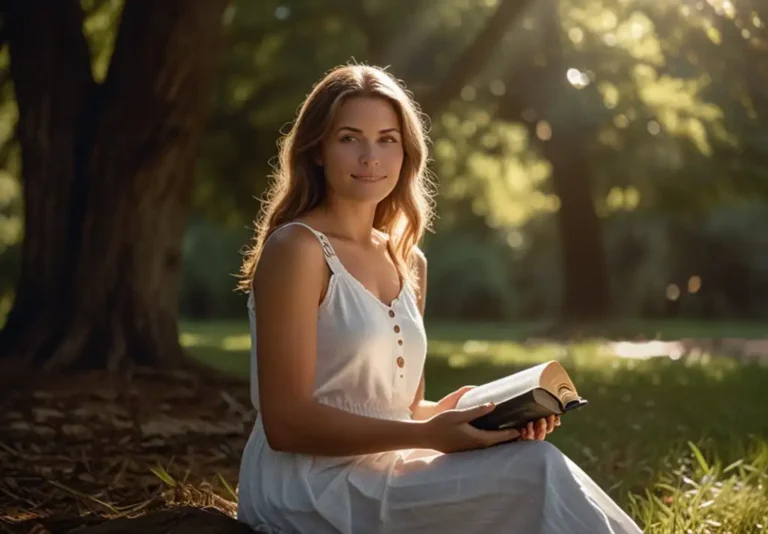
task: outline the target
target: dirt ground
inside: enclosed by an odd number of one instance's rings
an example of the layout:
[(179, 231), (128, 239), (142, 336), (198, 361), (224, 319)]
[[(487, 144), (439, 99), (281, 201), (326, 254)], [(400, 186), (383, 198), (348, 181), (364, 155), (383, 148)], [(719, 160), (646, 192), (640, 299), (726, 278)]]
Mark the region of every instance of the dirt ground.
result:
[(248, 382), (185, 371), (171, 372), (136, 370), (129, 376), (111, 377), (102, 371), (63, 377), (6, 376), (0, 385), (0, 532), (45, 532), (50, 529), (66, 532), (69, 526), (104, 517), (133, 517), (154, 510), (180, 505), (209, 506), (232, 516), (239, 459), (255, 415), (250, 407)]

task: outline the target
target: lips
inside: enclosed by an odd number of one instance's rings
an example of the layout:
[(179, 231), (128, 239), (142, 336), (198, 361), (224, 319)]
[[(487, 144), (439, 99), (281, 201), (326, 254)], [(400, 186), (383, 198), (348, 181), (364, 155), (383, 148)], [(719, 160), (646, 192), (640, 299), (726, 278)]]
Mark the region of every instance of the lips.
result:
[(354, 179), (362, 181), (371, 182), (375, 182), (383, 179), (386, 178), (386, 174), (385, 176), (359, 175), (351, 175)]

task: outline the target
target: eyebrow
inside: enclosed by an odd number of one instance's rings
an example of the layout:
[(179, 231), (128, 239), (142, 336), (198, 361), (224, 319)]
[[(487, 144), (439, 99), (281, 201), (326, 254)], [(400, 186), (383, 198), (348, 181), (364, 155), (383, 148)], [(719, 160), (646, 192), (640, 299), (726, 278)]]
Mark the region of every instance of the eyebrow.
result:
[[(339, 128), (338, 128), (337, 132), (344, 130), (348, 130), (357, 133), (362, 133), (364, 132), (360, 129), (348, 126), (343, 126)], [(389, 129), (384, 129), (379, 131), (379, 134), (383, 134), (393, 132), (395, 132), (399, 134), (401, 132), (396, 128), (387, 128)]]

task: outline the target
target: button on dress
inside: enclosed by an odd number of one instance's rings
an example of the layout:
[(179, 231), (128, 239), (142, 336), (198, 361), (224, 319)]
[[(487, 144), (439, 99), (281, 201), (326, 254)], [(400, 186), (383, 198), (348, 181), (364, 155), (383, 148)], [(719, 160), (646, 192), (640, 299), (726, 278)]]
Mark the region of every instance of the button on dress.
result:
[[(521, 441), (501, 444), (490, 448), (447, 454), (428, 449), (411, 449), (341, 457), (317, 456), (271, 450), (265, 436), (261, 419), (258, 415), (242, 456), (239, 478), (237, 518), (261, 532), (313, 534), (443, 533), (524, 534), (609, 534), (642, 533), (639, 527), (588, 475), (554, 446), (546, 441)], [(321, 403), (361, 415), (396, 420), (408, 420), (425, 363), (427, 339), (413, 289), (406, 282), (392, 303), (382, 302), (344, 268), (325, 235), (302, 223), (292, 222), (281, 226), (274, 234), (291, 225), (303, 226), (320, 240), (331, 274), (327, 292), (318, 310), (316, 372), (313, 397)], [(248, 300), (252, 348), (250, 383), (252, 405), (259, 410), (255, 306), (251, 295)]]

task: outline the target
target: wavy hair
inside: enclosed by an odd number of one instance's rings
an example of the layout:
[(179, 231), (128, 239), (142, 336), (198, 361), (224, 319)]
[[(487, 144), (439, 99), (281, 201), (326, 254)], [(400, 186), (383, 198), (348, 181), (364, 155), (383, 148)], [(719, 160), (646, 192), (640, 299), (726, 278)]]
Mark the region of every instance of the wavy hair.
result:
[(415, 286), (417, 275), (412, 256), (415, 247), (431, 224), (434, 214), (432, 197), (434, 191), (427, 167), (428, 142), (426, 120), (418, 105), (400, 82), (381, 68), (363, 65), (346, 65), (331, 70), (314, 87), (299, 109), (297, 117), (289, 131), (278, 143), (279, 153), (278, 162), (258, 218), (256, 222), (252, 246), (247, 250), (241, 268), (239, 288), (245, 291), (250, 290), (257, 263), (265, 241), (281, 225), (300, 217), (323, 203), (327, 194), (323, 170), (312, 157), (329, 134), (337, 111), (345, 100), (354, 97), (377, 97), (385, 99), (395, 108), (401, 124), (404, 154), (400, 177), (393, 191), (376, 206), (374, 228), (390, 235), (395, 265), (401, 278)]

